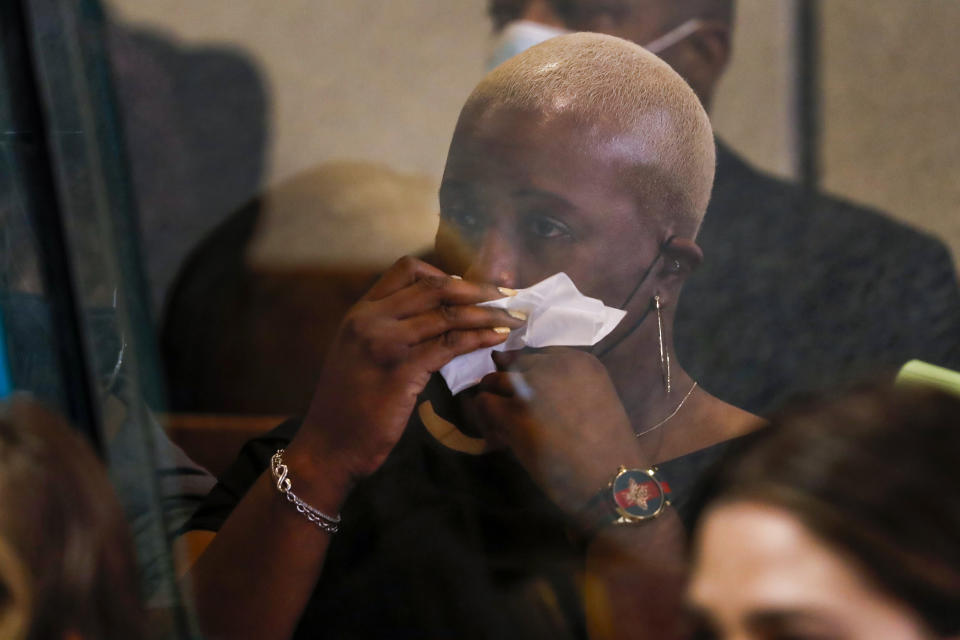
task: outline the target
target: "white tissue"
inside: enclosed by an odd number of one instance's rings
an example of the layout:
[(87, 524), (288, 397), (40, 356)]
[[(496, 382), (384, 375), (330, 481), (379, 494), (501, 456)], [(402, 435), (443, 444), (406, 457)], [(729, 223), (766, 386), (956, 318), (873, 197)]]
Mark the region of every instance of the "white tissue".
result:
[(494, 347), (481, 349), (455, 358), (441, 369), (440, 373), (453, 394), (475, 385), (486, 375), (496, 370), (490, 354), (494, 351), (518, 350), (525, 347), (570, 346), (592, 346), (611, 332), (627, 313), (622, 310), (606, 306), (600, 300), (582, 295), (567, 275), (560, 272), (528, 288), (520, 290), (516, 295), (478, 304), (482, 306), (521, 311), (527, 314), (527, 321), (524, 327), (513, 331), (505, 342)]

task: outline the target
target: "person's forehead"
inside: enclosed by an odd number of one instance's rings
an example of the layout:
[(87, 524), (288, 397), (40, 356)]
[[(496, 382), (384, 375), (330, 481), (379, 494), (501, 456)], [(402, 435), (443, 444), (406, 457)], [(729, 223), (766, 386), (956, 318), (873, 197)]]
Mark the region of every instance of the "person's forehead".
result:
[(643, 218), (648, 214), (657, 217), (676, 197), (674, 182), (664, 159), (662, 146), (651, 140), (639, 140), (632, 134), (617, 135), (606, 131), (591, 119), (557, 117), (553, 114), (509, 113), (490, 113), (462, 122), (450, 150), (443, 183), (456, 182), (461, 185), (449, 194), (470, 192), (479, 198), (509, 196), (530, 187), (557, 194), (581, 210), (616, 210)]
[(729, 597), (728, 593), (716, 589), (723, 584), (713, 579), (719, 576), (735, 577), (740, 587), (740, 600), (754, 606), (787, 607), (802, 603), (812, 606), (829, 606), (833, 594), (842, 592), (848, 594), (863, 588), (859, 575), (846, 563), (846, 559), (808, 529), (795, 515), (783, 508), (758, 502), (736, 502), (718, 507), (707, 515), (698, 540), (693, 591), (718, 602)]
[(553, 175), (558, 181), (580, 177), (596, 182), (598, 187), (615, 182), (615, 173), (622, 171), (626, 157), (634, 151), (627, 136), (619, 135), (599, 119), (586, 119), (575, 114), (537, 110), (493, 107), (464, 118), (458, 127), (448, 156), (448, 173), (466, 169), (523, 181), (533, 173), (542, 178)]
[(548, 143), (571, 144), (575, 139), (584, 140), (595, 135), (601, 125), (599, 120), (594, 122), (569, 109), (546, 106), (517, 107), (491, 102), (465, 112), (458, 125), (453, 144), (470, 144), (483, 143), (506, 147)]
[(519, 157), (533, 154), (546, 155), (550, 164), (574, 165), (586, 163), (590, 168), (618, 171), (640, 167), (658, 168), (665, 160), (665, 136), (669, 135), (670, 114), (658, 109), (637, 117), (627, 126), (613, 114), (597, 109), (586, 111), (579, 109), (522, 109), (491, 104), (465, 113), (458, 125), (452, 143), (448, 160), (476, 162), (495, 161), (497, 156)]
[(885, 592), (851, 555), (833, 546), (813, 532), (792, 512), (779, 506), (747, 502), (736, 502), (713, 508), (700, 525), (694, 545), (694, 569), (688, 596), (695, 606), (725, 620), (732, 629), (740, 621), (804, 618), (826, 624), (829, 637), (920, 639), (927, 637), (921, 619), (907, 604)]

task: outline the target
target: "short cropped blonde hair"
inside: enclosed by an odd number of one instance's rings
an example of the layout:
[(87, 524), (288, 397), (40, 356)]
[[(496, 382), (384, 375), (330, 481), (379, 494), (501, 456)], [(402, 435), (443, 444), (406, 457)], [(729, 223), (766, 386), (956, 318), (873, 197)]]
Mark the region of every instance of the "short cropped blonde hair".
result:
[(584, 128), (624, 139), (644, 152), (642, 157), (655, 159), (658, 180), (654, 186), (667, 198), (668, 210), (658, 215), (679, 234), (695, 236), (707, 207), (713, 182), (715, 163), (715, 146), (709, 118), (694, 92), (670, 66), (638, 45), (616, 37), (592, 33), (577, 33), (553, 38), (523, 52), (492, 70), (473, 91), (464, 108), (465, 113), (488, 105), (549, 113), (569, 113), (584, 123)]

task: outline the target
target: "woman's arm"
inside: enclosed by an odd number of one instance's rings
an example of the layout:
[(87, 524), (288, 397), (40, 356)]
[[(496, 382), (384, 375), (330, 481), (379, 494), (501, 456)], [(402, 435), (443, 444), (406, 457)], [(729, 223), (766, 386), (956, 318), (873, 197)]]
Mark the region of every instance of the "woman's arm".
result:
[(684, 637), (683, 602), (687, 570), (685, 551), (686, 533), (676, 512), (669, 508), (655, 520), (634, 525), (611, 526), (598, 533), (588, 549), (585, 588), (585, 610), (590, 640), (607, 640), (645, 637), (673, 640)]
[[(326, 362), (308, 416), (283, 455), (295, 493), (312, 507), (330, 515), (337, 514), (356, 482), (380, 467), (402, 434), (418, 397), (433, 373), (457, 355), (501, 343), (507, 336), (504, 328), (515, 328), (523, 324), (501, 310), (474, 306), (479, 302), (509, 294), (490, 285), (479, 285), (455, 279), (418, 260), (406, 258), (395, 264), (347, 315)], [(202, 631), (210, 638), (290, 638), (322, 571), (331, 536), (298, 512), (278, 491), (268, 470), (256, 481), (184, 578), (194, 595)]]
[[(634, 435), (634, 431), (603, 365), (596, 358), (580, 350), (554, 347), (531, 353), (497, 354), (495, 359), (503, 370), (484, 377), (475, 400), (486, 436), (509, 447), (537, 484), (575, 523), (592, 530), (598, 523), (584, 521), (585, 507), (609, 483), (621, 465), (629, 469), (648, 469), (655, 462)], [(679, 638), (685, 566), (684, 531), (676, 512), (668, 506), (657, 518), (630, 525), (608, 524), (594, 531), (588, 548), (584, 606), (591, 639), (651, 637), (666, 640)]]

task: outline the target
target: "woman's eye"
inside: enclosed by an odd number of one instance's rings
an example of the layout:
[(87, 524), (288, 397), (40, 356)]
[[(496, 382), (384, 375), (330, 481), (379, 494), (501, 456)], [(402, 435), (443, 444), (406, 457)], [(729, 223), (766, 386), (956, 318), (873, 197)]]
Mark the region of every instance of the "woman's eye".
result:
[(481, 225), (481, 221), (479, 217), (471, 212), (469, 209), (455, 207), (442, 210), (442, 217), (455, 226), (464, 231), (472, 231), (478, 229)]
[(541, 216), (536, 216), (529, 219), (527, 223), (528, 231), (533, 235), (542, 238), (551, 239), (569, 237), (572, 235), (570, 229), (564, 224), (547, 217)]

